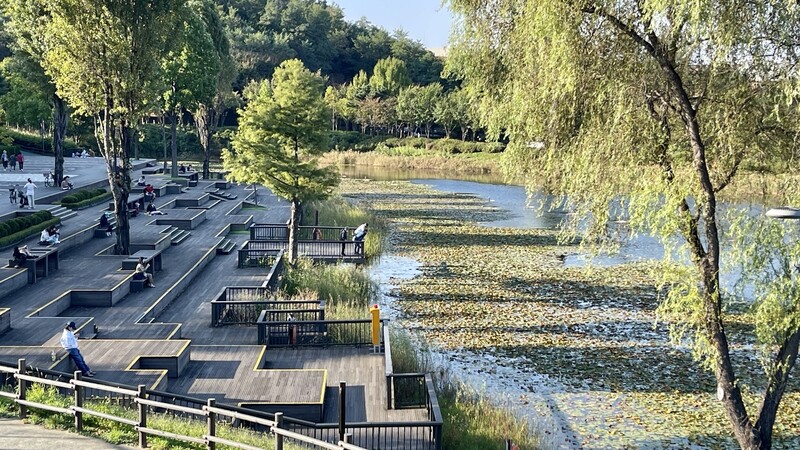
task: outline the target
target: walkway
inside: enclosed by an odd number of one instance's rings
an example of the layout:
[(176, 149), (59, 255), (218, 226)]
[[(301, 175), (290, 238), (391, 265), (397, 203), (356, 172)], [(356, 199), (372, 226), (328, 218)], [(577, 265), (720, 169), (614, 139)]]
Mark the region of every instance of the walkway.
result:
[(134, 447), (109, 444), (101, 440), (80, 435), (75, 433), (58, 430), (47, 429), (40, 426), (24, 423), (20, 420), (0, 418), (0, 449), (7, 450), (23, 450), (52, 448), (57, 449), (130, 449)]

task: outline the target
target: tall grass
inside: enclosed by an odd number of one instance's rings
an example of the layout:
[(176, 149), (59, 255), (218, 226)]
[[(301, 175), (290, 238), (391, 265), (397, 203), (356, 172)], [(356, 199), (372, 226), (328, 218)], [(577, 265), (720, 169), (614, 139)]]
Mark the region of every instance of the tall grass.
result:
[(319, 215), (319, 225), (323, 226), (346, 227), (356, 227), (366, 222), (369, 226), (369, 231), (365, 240), (365, 255), (380, 255), (383, 250), (384, 239), (386, 232), (386, 225), (384, 221), (379, 219), (365, 210), (354, 205), (340, 197), (336, 196), (322, 201), (309, 202), (304, 208), (304, 225), (312, 225), (317, 211)]
[(389, 167), (399, 169), (422, 169), (474, 174), (502, 173), (500, 163), (501, 155), (484, 153), (456, 154), (450, 154), (409, 147), (399, 147), (390, 149), (364, 153), (352, 151), (332, 151), (325, 154), (319, 161), (324, 165), (361, 165), (383, 167)]
[(523, 449), (538, 449), (555, 447), (550, 443), (544, 440), (542, 431), (513, 411), (495, 403), (488, 394), (479, 392), (454, 378), (447, 370), (441, 369), (435, 372), (429, 352), (424, 344), (416, 343), (406, 331), (391, 329), (391, 347), (393, 370), (396, 374), (407, 373), (434, 372), (434, 376), (438, 400), (443, 419), (443, 450), (479, 450), (504, 449), (505, 440), (509, 439)]
[(301, 258), (295, 266), (287, 269), (282, 289), (285, 296), (292, 297), (314, 295), (317, 299), (326, 301), (326, 318), (334, 320), (341, 319), (355, 319), (368, 317), (368, 306), (375, 301), (377, 293), (377, 286), (361, 268), (354, 265), (337, 265), (315, 264), (309, 259)]
[[(82, 434), (98, 438), (116, 445), (130, 445), (134, 446), (138, 444), (138, 434), (132, 427), (106, 419), (84, 414), (84, 426)], [(148, 415), (148, 426), (162, 431), (200, 438), (207, 433), (206, 418), (189, 416), (185, 417), (168, 414), (155, 413), (151, 411)], [(274, 447), (274, 436), (225, 423), (219, 422), (217, 426), (217, 436), (251, 446), (270, 448)], [(60, 394), (56, 388), (34, 383), (27, 391), (27, 400), (39, 403), (66, 408), (72, 404), (72, 397)], [(69, 430), (73, 429), (73, 420), (71, 416), (51, 412), (30, 407), (28, 418), (29, 422), (54, 429)], [(87, 399), (83, 407), (102, 413), (133, 420), (137, 419), (137, 411), (120, 405), (108, 399)], [(177, 449), (206, 449), (204, 445), (189, 443), (177, 440), (152, 436), (148, 436), (149, 448), (160, 450)], [(0, 413), (8, 417), (16, 415), (14, 403), (0, 398)], [(284, 446), (287, 450), (298, 450), (306, 448), (286, 442)], [(231, 447), (217, 444), (217, 449), (226, 449)]]

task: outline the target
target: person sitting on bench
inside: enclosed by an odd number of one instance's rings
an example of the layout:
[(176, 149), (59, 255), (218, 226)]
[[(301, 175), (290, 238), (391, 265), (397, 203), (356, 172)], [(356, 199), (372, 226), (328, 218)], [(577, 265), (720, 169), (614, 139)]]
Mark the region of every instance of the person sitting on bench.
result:
[(99, 223), (99, 228), (105, 228), (106, 230), (106, 235), (110, 237), (113, 231), (113, 227), (110, 223), (107, 213), (103, 213), (100, 218)]
[(25, 264), (25, 261), (33, 256), (29, 251), (27, 245), (20, 246), (22, 247), (15, 246), (13, 252), (13, 258), (15, 262), (15, 267), (18, 268)]
[(180, 165), (179, 168), (179, 173), (185, 173), (186, 171), (186, 167), (184, 165)]
[(57, 233), (51, 234), (51, 229), (49, 228), (42, 231), (40, 238), (39, 245), (57, 245), (59, 242)]
[(133, 278), (135, 280), (145, 280), (145, 286), (155, 288), (155, 286), (153, 282), (153, 278), (152, 274), (148, 273), (147, 270), (150, 266), (149, 264), (145, 264), (143, 257), (140, 257), (137, 265), (135, 271)]
[(138, 179), (137, 184), (139, 186), (145, 186), (146, 182), (145, 180), (145, 176), (143, 175)]
[(71, 181), (69, 176), (65, 176), (62, 181), (61, 184), (61, 189), (64, 190), (68, 190), (73, 189), (73, 185)]
[(143, 191), (144, 195), (146, 201), (150, 202), (154, 201), (156, 197), (153, 186), (150, 184), (146, 184)]

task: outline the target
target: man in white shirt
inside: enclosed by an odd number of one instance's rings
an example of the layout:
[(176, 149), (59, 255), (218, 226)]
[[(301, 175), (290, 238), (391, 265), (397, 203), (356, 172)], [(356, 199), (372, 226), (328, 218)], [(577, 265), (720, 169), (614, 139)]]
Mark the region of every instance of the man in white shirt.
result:
[(28, 200), (29, 209), (34, 209), (35, 205), (34, 200), (34, 192), (37, 186), (34, 184), (29, 177), (26, 184), (22, 187)]
[(69, 322), (62, 333), (62, 336), (60, 340), (61, 345), (69, 354), (76, 366), (82, 373), (83, 376), (92, 377), (96, 374), (90, 370), (78, 348), (77, 333), (75, 332), (76, 328), (75, 322)]

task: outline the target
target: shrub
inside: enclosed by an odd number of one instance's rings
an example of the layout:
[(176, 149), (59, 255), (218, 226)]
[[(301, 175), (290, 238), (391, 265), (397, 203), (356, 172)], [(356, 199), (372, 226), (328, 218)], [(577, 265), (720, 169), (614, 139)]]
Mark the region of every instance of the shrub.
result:
[(5, 248), (16, 244), (33, 235), (37, 235), (43, 230), (49, 227), (60, 223), (60, 218), (52, 218), (50, 219), (32, 226), (0, 238), (0, 248)]
[(6, 225), (4, 228), (5, 234), (0, 234), (0, 238), (6, 237), (27, 229), (34, 226), (50, 220), (53, 217), (49, 211), (40, 211), (33, 214), (14, 218), (1, 223)]
[(72, 205), (90, 199), (104, 195), (106, 193), (105, 189), (100, 188), (98, 189), (90, 189), (80, 190), (66, 196), (62, 198), (61, 203), (64, 206)]

